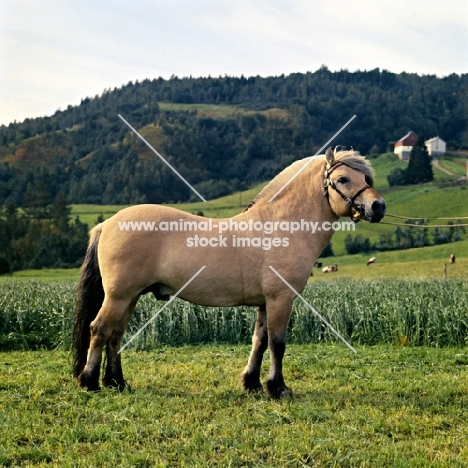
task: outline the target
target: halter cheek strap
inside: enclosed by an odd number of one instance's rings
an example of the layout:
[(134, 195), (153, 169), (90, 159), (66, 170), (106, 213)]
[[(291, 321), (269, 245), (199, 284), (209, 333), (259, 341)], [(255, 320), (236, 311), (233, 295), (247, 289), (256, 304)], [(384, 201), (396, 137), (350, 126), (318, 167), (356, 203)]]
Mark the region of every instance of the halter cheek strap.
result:
[[(342, 165), (347, 165), (342, 162), (338, 162), (332, 166), (325, 169), (324, 176), (324, 192), (323, 196), (328, 196), (328, 188), (330, 187), (335, 190), (351, 209), (350, 212), (350, 219), (356, 223), (365, 215), (365, 204), (359, 204), (355, 203), (355, 199), (366, 190), (371, 187), (368, 183), (363, 187), (356, 193), (350, 198), (343, 193), (330, 178), (330, 176), (334, 170)], [(352, 209), (353, 209), (357, 212), (358, 216), (353, 216)]]

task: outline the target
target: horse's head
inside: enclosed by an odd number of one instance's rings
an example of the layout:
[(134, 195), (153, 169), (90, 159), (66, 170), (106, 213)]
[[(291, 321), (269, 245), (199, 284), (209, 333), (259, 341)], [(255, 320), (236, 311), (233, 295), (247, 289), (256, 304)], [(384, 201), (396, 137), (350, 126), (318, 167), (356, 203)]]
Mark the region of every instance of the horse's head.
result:
[(355, 222), (364, 219), (370, 222), (378, 222), (384, 217), (386, 210), (386, 202), (372, 187), (373, 183), (373, 171), (368, 162), (358, 152), (350, 151), (335, 151), (330, 147), (326, 152), (326, 165), (324, 175), (324, 196), (328, 196), (330, 205), (335, 214), (340, 217), (348, 216)]

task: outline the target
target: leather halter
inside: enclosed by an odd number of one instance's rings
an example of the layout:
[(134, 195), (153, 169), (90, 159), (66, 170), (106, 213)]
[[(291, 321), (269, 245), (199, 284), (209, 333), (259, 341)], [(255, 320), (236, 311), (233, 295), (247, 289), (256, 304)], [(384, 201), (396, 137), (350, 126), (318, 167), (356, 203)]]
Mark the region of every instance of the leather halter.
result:
[[(350, 218), (353, 222), (357, 223), (360, 219), (365, 217), (365, 204), (359, 204), (355, 203), (355, 199), (366, 190), (372, 187), (368, 184), (367, 184), (355, 193), (351, 198), (347, 196), (337, 188), (335, 182), (330, 179), (330, 175), (339, 167), (343, 165), (349, 167), (343, 162), (338, 162), (330, 167), (326, 167), (324, 174), (324, 192), (323, 197), (328, 196), (328, 188), (330, 187), (335, 190), (346, 203), (350, 208)], [(353, 208), (356, 211), (353, 215)]]

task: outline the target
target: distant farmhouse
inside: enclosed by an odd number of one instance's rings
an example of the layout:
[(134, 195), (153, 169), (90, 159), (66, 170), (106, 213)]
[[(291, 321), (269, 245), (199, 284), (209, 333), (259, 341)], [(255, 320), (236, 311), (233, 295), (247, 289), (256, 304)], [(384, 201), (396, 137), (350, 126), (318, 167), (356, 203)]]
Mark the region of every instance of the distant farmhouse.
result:
[(445, 154), (446, 150), (446, 142), (443, 140), (438, 136), (435, 137), (430, 139), (426, 141), (425, 142), (428, 152), (429, 155), (434, 157), (435, 156), (440, 156)]
[[(410, 131), (394, 144), (394, 152), (398, 157), (399, 159), (407, 161), (409, 158), (410, 153), (418, 137), (417, 133)], [(446, 150), (446, 142), (438, 136), (425, 141), (425, 145), (427, 148), (429, 156), (434, 157), (440, 156), (445, 154)]]
[(399, 159), (407, 161), (409, 158), (410, 153), (418, 137), (416, 133), (410, 130), (406, 135), (396, 142), (394, 146), (394, 152), (398, 157)]

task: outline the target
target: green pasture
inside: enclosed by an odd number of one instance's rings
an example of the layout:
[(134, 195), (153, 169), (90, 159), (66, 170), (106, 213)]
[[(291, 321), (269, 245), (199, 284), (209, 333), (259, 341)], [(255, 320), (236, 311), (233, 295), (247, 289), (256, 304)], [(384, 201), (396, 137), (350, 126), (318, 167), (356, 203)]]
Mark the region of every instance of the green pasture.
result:
[[(422, 279), (443, 278), (468, 277), (468, 240), (448, 244), (403, 250), (368, 254), (344, 255), (319, 259), (323, 266), (337, 263), (339, 271), (325, 274), (319, 269), (313, 268), (314, 275), (310, 281), (328, 281), (343, 278), (375, 279), (380, 278), (418, 278)], [(456, 263), (452, 265), (448, 262), (451, 253), (456, 253)], [(367, 261), (371, 255), (376, 257), (376, 263), (367, 266)]]
[[(205, 217), (222, 218), (227, 217), (231, 217), (241, 212), (255, 197), (268, 182), (264, 182), (251, 189), (222, 197), (218, 199), (205, 202), (182, 203), (169, 205), (175, 208), (195, 214), (201, 211)], [(72, 206), (72, 217), (78, 216), (82, 222), (86, 223), (91, 227), (95, 225), (97, 218), (101, 215), (106, 219), (110, 217), (128, 205), (95, 205), (77, 204)]]
[(8, 281), (12, 279), (23, 281), (39, 280), (47, 282), (62, 281), (66, 282), (75, 281), (78, 279), (79, 271), (78, 267), (71, 269), (51, 269), (29, 270), (23, 270), (17, 271), (10, 275), (0, 276), (0, 283), (3, 281)]
[(397, 158), (394, 153), (386, 153), (374, 158), (370, 159), (370, 162), (375, 172), (374, 184), (377, 189), (389, 188), (388, 187), (387, 175), (393, 170), (397, 168), (405, 169), (408, 163)]
[(222, 104), (203, 104), (197, 103), (189, 104), (179, 103), (159, 102), (158, 104), (161, 110), (166, 111), (174, 111), (178, 112), (182, 111), (191, 112), (196, 112), (198, 116), (209, 117), (217, 119), (222, 118), (234, 117), (247, 114), (261, 114), (273, 118), (288, 120), (292, 117), (289, 111), (279, 108), (271, 108), (264, 110), (250, 110), (239, 106)]
[(71, 216), (74, 218), (79, 217), (81, 221), (87, 224), (90, 228), (97, 224), (97, 219), (101, 216), (105, 219), (109, 218), (122, 209), (129, 205), (101, 205), (79, 204), (73, 204), (72, 209)]
[(464, 158), (453, 158), (449, 159), (439, 159), (439, 165), (444, 168), (450, 171), (455, 175), (460, 176), (458, 177), (466, 176), (467, 172), (466, 171), (466, 163), (468, 160)]
[(198, 115), (209, 116), (215, 118), (225, 118), (234, 116), (236, 112), (241, 113), (246, 113), (243, 108), (230, 105), (222, 104), (217, 105), (213, 104), (187, 104), (179, 103), (159, 102), (158, 105), (162, 111), (173, 111), (178, 112), (182, 111), (191, 112), (196, 111)]
[(249, 353), (249, 345), (220, 345), (161, 347), (150, 352), (123, 351), (122, 360), (131, 389), (120, 393), (108, 390), (97, 393), (87, 393), (78, 389), (72, 378), (66, 352), (50, 351), (0, 353), (0, 466), (57, 467), (319, 467), (465, 467), (468, 463), (466, 408), (468, 404), (468, 358), (465, 349), (390, 346), (358, 346), (356, 356), (342, 345), (288, 345), (284, 365), (286, 380), (295, 393), (292, 399), (276, 402), (261, 394), (246, 394), (240, 388), (238, 379)]

